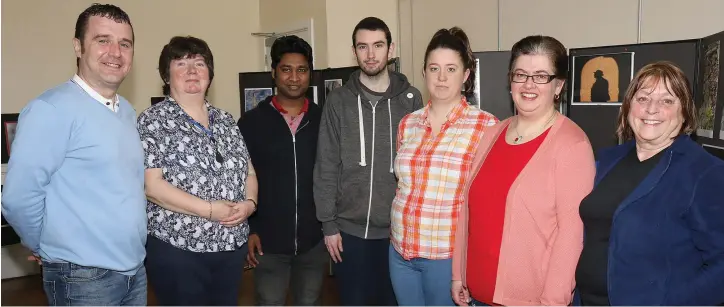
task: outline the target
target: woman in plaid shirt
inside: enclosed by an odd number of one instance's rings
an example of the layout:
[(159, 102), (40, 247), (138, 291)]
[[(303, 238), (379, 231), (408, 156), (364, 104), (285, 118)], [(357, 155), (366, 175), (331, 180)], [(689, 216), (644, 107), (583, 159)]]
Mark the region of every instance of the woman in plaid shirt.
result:
[(398, 153), (394, 164), (395, 172), (399, 180), (397, 193), (392, 205), (391, 220), (390, 275), (399, 305), (454, 305), (449, 289), (452, 272), (452, 249), (458, 213), (464, 201), (463, 188), (470, 169), (473, 153), (486, 128), (499, 122), (493, 115), (468, 104), (465, 97), (473, 94), (475, 62), (466, 34), (458, 27), (442, 29), (435, 33), (427, 48), (425, 56), (424, 75), (431, 99), (425, 107), (403, 118), (398, 128)]

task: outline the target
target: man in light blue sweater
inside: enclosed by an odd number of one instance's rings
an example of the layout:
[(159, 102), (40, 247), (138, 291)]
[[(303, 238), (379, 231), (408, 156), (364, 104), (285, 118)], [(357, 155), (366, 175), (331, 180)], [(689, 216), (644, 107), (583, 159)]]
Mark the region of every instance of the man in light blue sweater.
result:
[(131, 69), (134, 47), (134, 34), (128, 15), (117, 6), (94, 4), (78, 16), (73, 42), (78, 64), (77, 74), (70, 80), (45, 92), (31, 102), (21, 111), (9, 162), (2, 197), (2, 214), (19, 235), (23, 243), (42, 264), (45, 291), (50, 305), (145, 305), (147, 301), (147, 283), (144, 265), (146, 234), (143, 151), (135, 125), (136, 113), (128, 101), (115, 92)]

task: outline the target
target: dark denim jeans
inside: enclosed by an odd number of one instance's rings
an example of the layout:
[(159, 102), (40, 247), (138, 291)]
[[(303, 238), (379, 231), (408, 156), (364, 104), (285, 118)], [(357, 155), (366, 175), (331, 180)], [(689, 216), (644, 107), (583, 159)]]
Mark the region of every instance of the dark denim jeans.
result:
[(341, 232), (343, 252), (341, 252), (342, 262), (334, 264), (334, 272), (340, 296), (340, 305), (345, 306), (398, 306), (390, 279), (388, 260), (389, 239), (363, 239)]
[(330, 258), (323, 240), (313, 248), (301, 254), (295, 255), (273, 254), (255, 255), (259, 263), (254, 270), (254, 275), (257, 304), (259, 306), (281, 306), (285, 304), (289, 287), (292, 298), (291, 306), (321, 306), (321, 293), (325, 274), (329, 268)]
[(135, 275), (130, 276), (106, 269), (87, 267), (65, 262), (42, 262), (44, 289), (50, 306), (77, 306), (84, 305), (107, 306), (111, 305), (122, 306), (147, 306), (147, 281), (145, 267), (141, 267)]

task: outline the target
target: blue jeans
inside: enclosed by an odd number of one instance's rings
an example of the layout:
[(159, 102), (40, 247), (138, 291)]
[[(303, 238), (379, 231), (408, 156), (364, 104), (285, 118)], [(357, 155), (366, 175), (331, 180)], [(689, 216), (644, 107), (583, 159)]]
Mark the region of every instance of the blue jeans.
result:
[(436, 260), (417, 258), (406, 260), (390, 245), (389, 250), (389, 257), (390, 275), (396, 297), (400, 306), (455, 306), (451, 294), (452, 266), (452, 259)]
[(43, 261), (42, 266), (44, 289), (50, 306), (92, 305), (101, 306), (117, 305), (129, 306), (147, 305), (147, 281), (145, 267), (141, 267), (135, 275), (130, 276), (106, 269), (87, 267), (65, 262), (49, 262)]

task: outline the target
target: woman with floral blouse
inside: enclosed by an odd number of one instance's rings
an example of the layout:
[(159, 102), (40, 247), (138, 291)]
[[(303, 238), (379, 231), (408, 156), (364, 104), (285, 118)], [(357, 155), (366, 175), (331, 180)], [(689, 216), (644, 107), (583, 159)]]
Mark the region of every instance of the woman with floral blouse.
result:
[(147, 267), (149, 281), (160, 305), (237, 305), (239, 290), (247, 248), (248, 228), (247, 217), (256, 210), (257, 181), (245, 143), (232, 116), (228, 113), (212, 106), (205, 98), (214, 74), (213, 55), (204, 40), (192, 37), (175, 37), (163, 48), (159, 61), (159, 72), (164, 83), (163, 88), (165, 100), (146, 109), (138, 118), (138, 128), (145, 152), (145, 189), (148, 200), (147, 209), (148, 220)]

